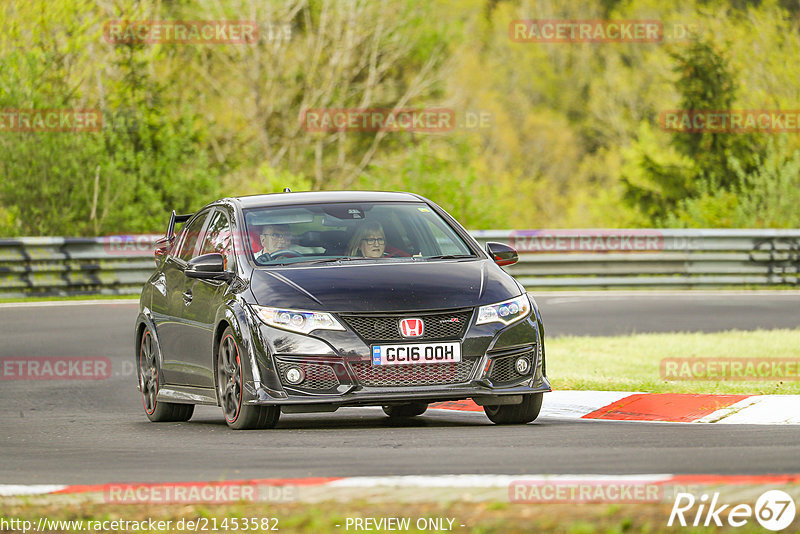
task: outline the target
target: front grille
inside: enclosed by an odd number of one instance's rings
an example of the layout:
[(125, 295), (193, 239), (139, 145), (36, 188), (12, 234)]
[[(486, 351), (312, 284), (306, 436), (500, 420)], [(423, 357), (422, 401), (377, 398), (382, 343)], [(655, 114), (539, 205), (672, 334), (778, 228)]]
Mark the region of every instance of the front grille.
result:
[[(535, 359), (536, 349), (508, 356), (493, 358), (489, 376), (492, 382), (496, 385), (507, 383), (514, 383), (531, 376), (533, 372), (533, 367), (536, 361)], [(524, 375), (520, 375), (515, 368), (515, 361), (521, 357), (526, 357), (530, 363), (530, 370)]]
[(466, 382), (470, 377), (474, 364), (474, 360), (465, 360), (461, 362), (438, 364), (400, 365), (391, 365), (373, 366), (371, 362), (356, 362), (350, 364), (360, 384), (372, 387), (403, 386), (417, 386), (443, 384), (452, 384)]
[[(277, 363), (280, 376), (282, 383), (290, 387), (298, 389), (315, 391), (330, 390), (337, 387), (339, 383), (334, 371), (330, 365), (300, 363), (291, 363), (279, 361)], [(289, 384), (286, 380), (286, 371), (291, 367), (299, 367), (305, 374), (305, 380), (301, 383), (297, 385)]]
[(398, 341), (407, 340), (400, 333), (399, 323), (401, 319), (410, 318), (419, 318), (424, 321), (423, 336), (413, 338), (414, 341), (421, 340), (431, 340), (458, 339), (464, 335), (472, 316), (472, 309), (461, 309), (447, 312), (423, 313), (411, 313), (387, 315), (383, 314), (363, 315), (342, 315), (341, 317), (358, 335), (368, 343)]

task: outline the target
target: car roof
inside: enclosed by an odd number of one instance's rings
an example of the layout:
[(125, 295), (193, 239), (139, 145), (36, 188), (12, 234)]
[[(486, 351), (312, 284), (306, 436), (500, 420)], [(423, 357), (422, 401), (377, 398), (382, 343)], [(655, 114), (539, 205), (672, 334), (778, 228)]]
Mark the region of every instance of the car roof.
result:
[(393, 202), (425, 201), (422, 197), (411, 193), (399, 192), (365, 191), (317, 191), (315, 192), (292, 192), (236, 197), (229, 200), (239, 204), (243, 208), (250, 208), (289, 205), (341, 202)]

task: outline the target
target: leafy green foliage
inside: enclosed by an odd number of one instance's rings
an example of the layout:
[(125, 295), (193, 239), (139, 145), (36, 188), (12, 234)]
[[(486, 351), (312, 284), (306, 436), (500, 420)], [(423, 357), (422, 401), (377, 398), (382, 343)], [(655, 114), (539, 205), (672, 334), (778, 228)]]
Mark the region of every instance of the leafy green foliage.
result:
[(753, 171), (746, 171), (737, 159), (730, 161), (737, 180), (732, 188), (725, 188), (712, 183), (700, 189), (696, 197), (682, 201), (675, 212), (668, 217), (667, 224), (671, 226), (705, 227), (800, 228), (800, 149), (787, 154), (787, 142), (785, 136), (775, 141), (769, 140), (764, 158), (757, 157)]
[[(31, 39), (30, 48), (3, 49), (4, 68), (0, 74), (0, 109), (87, 109), (91, 100), (103, 114), (102, 132), (4, 132), (0, 140), (0, 172), (3, 177), (0, 194), (3, 204), (10, 206), (0, 228), (7, 235), (99, 235), (116, 232), (148, 232), (162, 225), (169, 210), (190, 211), (215, 198), (219, 189), (203, 145), (205, 134), (194, 110), (179, 108), (168, 93), (167, 87), (148, 71), (153, 58), (139, 45), (116, 45), (107, 51), (105, 68), (111, 79), (103, 81), (101, 93), (95, 97), (80, 81), (94, 64), (83, 57), (81, 49), (97, 44), (101, 19), (96, 12), (92, 18), (88, 3), (18, 12), (15, 22), (36, 21), (42, 30), (29, 36), (17, 33), (19, 40)], [(79, 6), (87, 10), (77, 14)]]
[(464, 144), (453, 147), (437, 147), (431, 141), (423, 141), (395, 165), (383, 167), (373, 166), (361, 179), (361, 188), (369, 189), (412, 192), (433, 199), (459, 221), (469, 220), (476, 228), (496, 228), (503, 223), (504, 218), (501, 212), (505, 204), (499, 201), (495, 205), (485, 200), (493, 197), (491, 176), (479, 176), (479, 171), (473, 167), (464, 168), (462, 163), (464, 154), (469, 152), (470, 148)]
[[(100, 235), (110, 233), (160, 232), (171, 208), (187, 213), (218, 197), (292, 190), (361, 188), (414, 191), (430, 197), (471, 228), (678, 226), (798, 226), (798, 135), (669, 133), (658, 127), (658, 114), (669, 109), (797, 109), (800, 72), (794, 66), (800, 43), (796, 5), (784, 1), (690, 0), (674, 6), (659, 0), (434, 1), (234, 0), (201, 3), (122, 0), (110, 4), (89, 1), (8, 0), (0, 4), (0, 109), (100, 109), (104, 118), (101, 132), (0, 132), (0, 235)], [(510, 21), (536, 18), (662, 20), (665, 31), (664, 43), (516, 43), (509, 40)], [(103, 39), (104, 24), (117, 20), (257, 20), (261, 37), (256, 44), (117, 44)], [(300, 122), (304, 110), (319, 108), (396, 108), (452, 108), (458, 125), (444, 132), (308, 131)], [(466, 125), (468, 117), (480, 115), (490, 120)]]
[[(627, 187), (626, 199), (637, 206), (652, 221), (656, 221), (673, 212), (679, 201), (693, 196), (709, 184), (726, 189), (736, 180), (731, 168), (732, 157), (744, 158), (745, 150), (750, 148), (739, 137), (726, 132), (673, 133), (668, 146), (662, 141), (656, 142), (646, 123), (642, 123), (627, 174), (622, 177)], [(731, 109), (735, 99), (736, 81), (725, 57), (712, 43), (695, 36), (690, 39), (688, 45), (670, 50), (670, 55), (676, 62), (675, 71), (679, 74), (674, 86), (682, 96), (677, 109), (691, 111), (718, 111)]]

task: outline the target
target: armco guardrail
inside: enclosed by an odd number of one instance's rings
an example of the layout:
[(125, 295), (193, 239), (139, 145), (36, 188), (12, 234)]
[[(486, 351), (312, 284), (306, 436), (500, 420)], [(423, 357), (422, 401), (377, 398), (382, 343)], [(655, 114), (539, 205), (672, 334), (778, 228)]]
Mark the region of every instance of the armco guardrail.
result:
[(147, 235), (91, 238), (36, 237), (12, 239), (0, 239), (0, 297), (20, 297), (64, 295), (101, 294), (113, 295), (138, 294), (143, 284), (154, 270), (153, 242), (163, 236)]
[[(510, 244), (520, 252), (520, 262), (507, 270), (528, 288), (645, 287), (675, 288), (750, 285), (800, 285), (800, 230), (670, 230), (635, 229), (631, 230), (492, 230), (471, 232), (479, 242), (497, 241)], [(160, 236), (139, 235), (96, 238), (67, 238), (55, 237), (0, 239), (0, 297), (96, 294), (137, 294), (153, 269), (152, 243)]]
[(616, 229), (612, 230), (576, 230), (478, 231), (472, 233), (480, 242), (497, 241), (509, 243), (520, 251), (520, 262), (507, 270), (528, 288), (640, 287), (684, 288), (747, 285), (798, 285), (800, 265), (800, 230), (760, 230), (756, 229), (728, 230), (705, 229), (695, 230)]

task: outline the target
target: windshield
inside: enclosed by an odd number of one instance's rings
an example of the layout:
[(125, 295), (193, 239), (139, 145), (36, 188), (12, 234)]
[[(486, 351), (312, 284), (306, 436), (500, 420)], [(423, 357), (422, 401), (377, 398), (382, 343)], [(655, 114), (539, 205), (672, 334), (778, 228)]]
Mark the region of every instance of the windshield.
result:
[(284, 207), (254, 208), (243, 210), (253, 261), (260, 266), (318, 263), (341, 261), (406, 261), (447, 259), (455, 257), (475, 257), (466, 242), (434, 211), (425, 203), (367, 203), (360, 202), (305, 205)]

